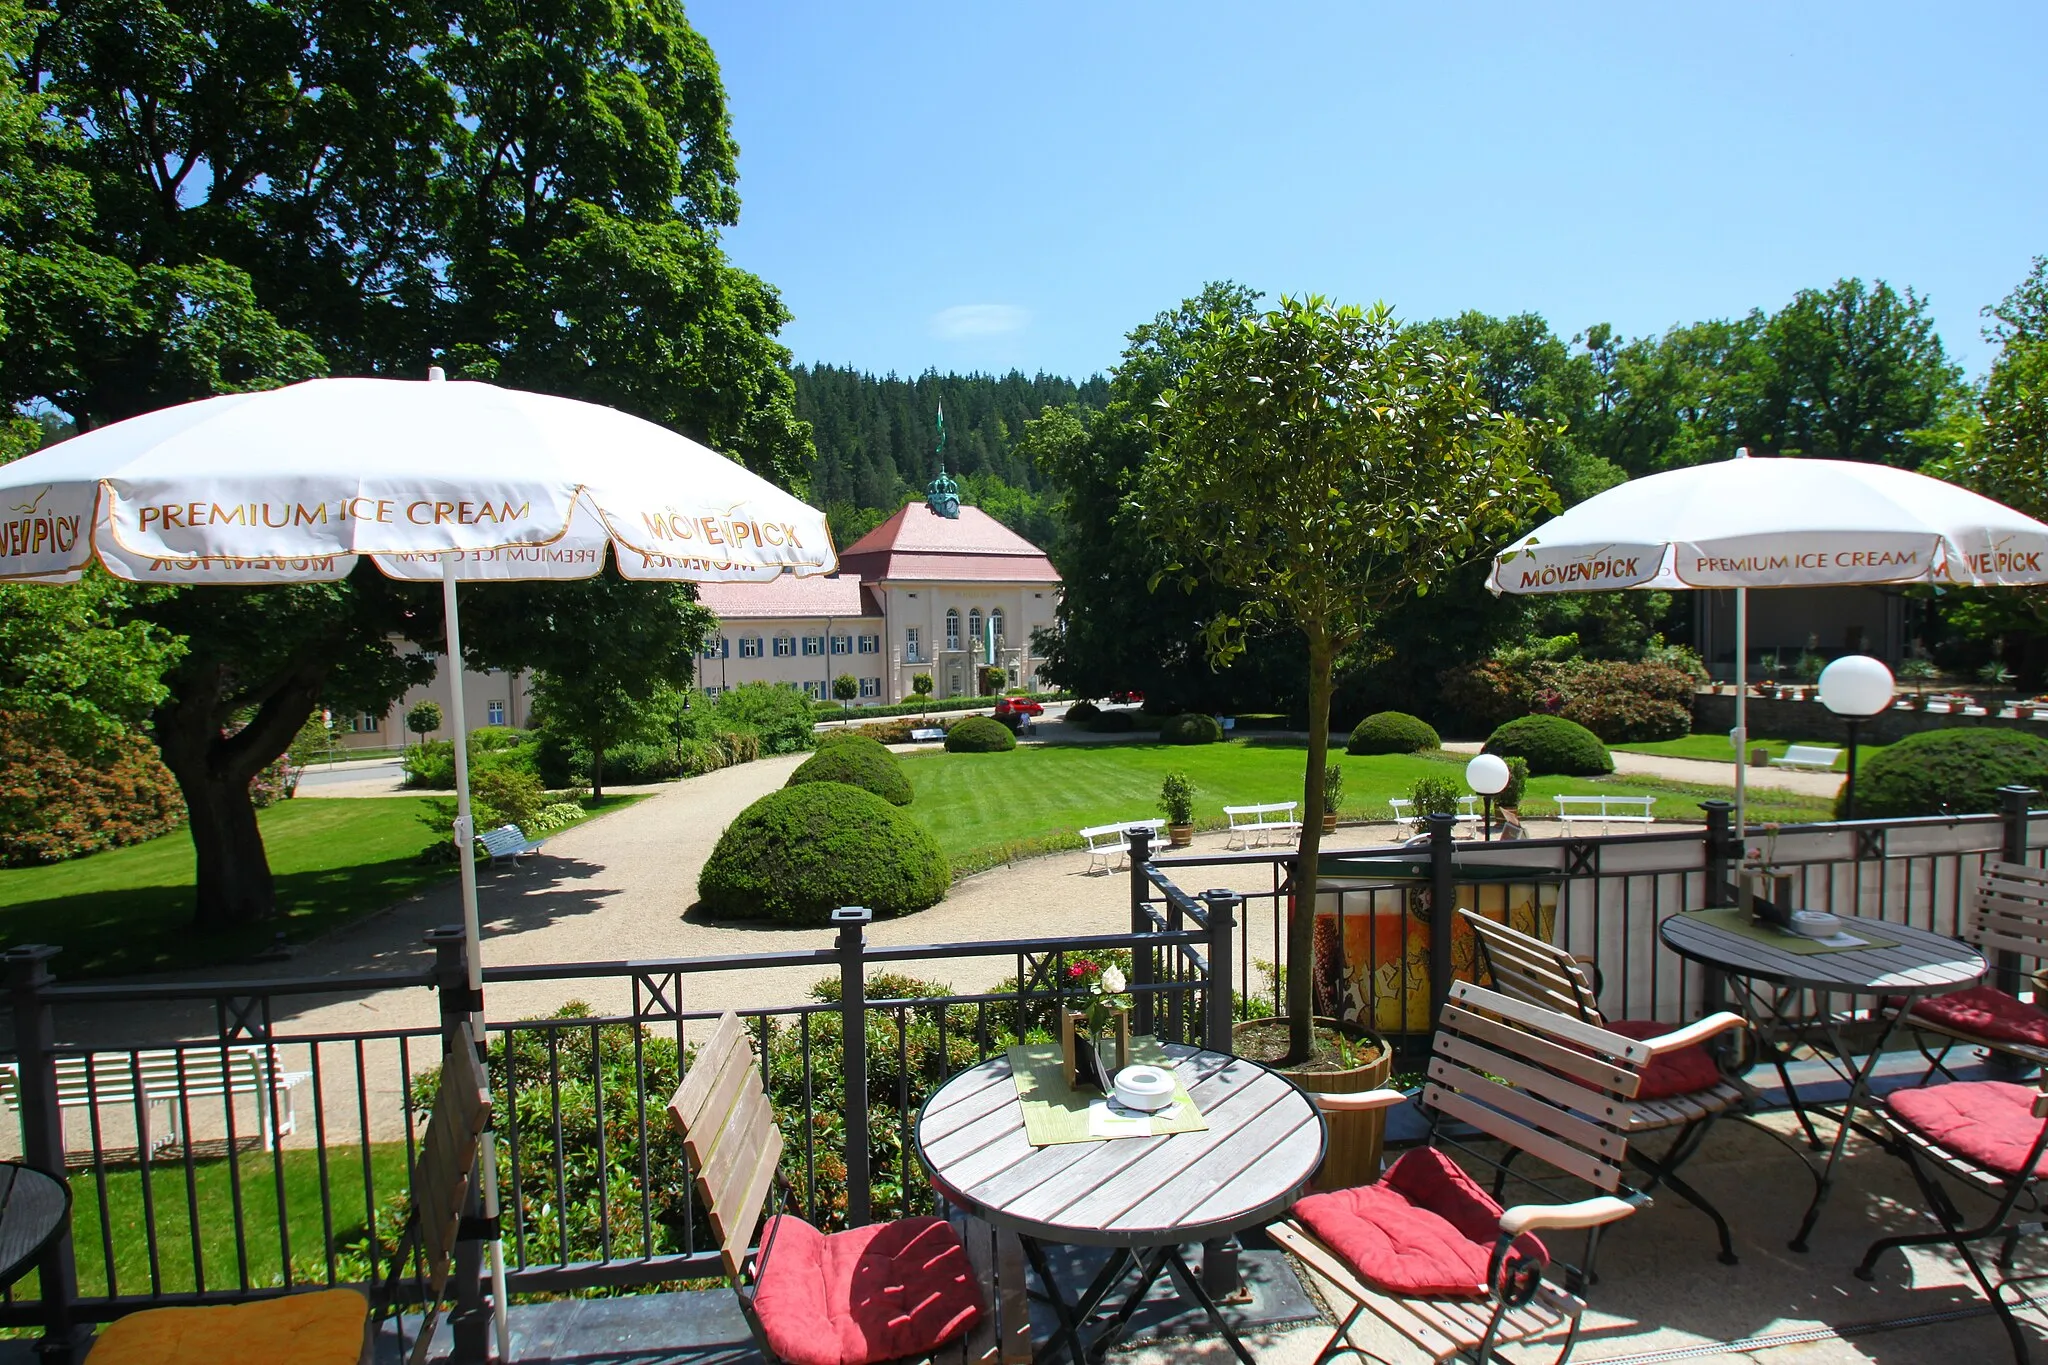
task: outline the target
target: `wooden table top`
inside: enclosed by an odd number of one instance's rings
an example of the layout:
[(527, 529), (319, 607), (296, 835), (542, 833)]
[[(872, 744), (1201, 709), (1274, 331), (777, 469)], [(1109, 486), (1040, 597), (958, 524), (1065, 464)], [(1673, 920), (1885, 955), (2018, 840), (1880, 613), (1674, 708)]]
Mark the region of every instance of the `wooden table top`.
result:
[(1668, 917), (1659, 924), (1660, 939), (1680, 955), (1736, 975), (1847, 993), (1921, 992), (1951, 989), (1979, 980), (1989, 968), (1979, 951), (1956, 939), (1898, 923), (1851, 916), (1840, 916), (1844, 932), (1892, 941), (1894, 946), (1807, 954), (1793, 953), (1682, 914)]
[(1256, 1063), (1183, 1045), (1167, 1044), (1167, 1053), (1210, 1128), (1198, 1132), (1031, 1147), (1026, 1137), (1022, 1109), (1007, 1056), (996, 1057), (949, 1079), (926, 1103), (915, 1130), (918, 1154), (934, 1184), (949, 1201), (991, 1223), (1041, 1240), (1070, 1244), (1148, 1247), (1224, 1236), (1279, 1216), (1303, 1190), (1324, 1156), (1325, 1130), (1321, 1114), (1299, 1086)]
[(0, 1287), (13, 1284), (32, 1267), (34, 1261), (65, 1224), (69, 1214), (71, 1198), (67, 1184), (44, 1173), (12, 1162), (0, 1164)]

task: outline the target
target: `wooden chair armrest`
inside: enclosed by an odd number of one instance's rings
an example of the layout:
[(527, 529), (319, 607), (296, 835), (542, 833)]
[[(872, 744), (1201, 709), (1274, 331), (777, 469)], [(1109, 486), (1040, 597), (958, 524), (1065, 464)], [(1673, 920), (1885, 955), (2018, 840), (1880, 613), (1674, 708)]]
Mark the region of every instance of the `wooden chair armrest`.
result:
[(1382, 1089), (1365, 1092), (1345, 1093), (1310, 1093), (1319, 1110), (1337, 1113), (1359, 1113), (1394, 1107), (1407, 1101), (1409, 1096), (1400, 1090)]
[(1614, 1196), (1599, 1196), (1570, 1204), (1532, 1204), (1512, 1206), (1502, 1213), (1499, 1224), (1501, 1232), (1509, 1236), (1517, 1236), (1524, 1232), (1543, 1229), (1573, 1229), (1594, 1227), (1615, 1221), (1632, 1213), (1635, 1205)]
[(1748, 1022), (1738, 1014), (1722, 1011), (1662, 1035), (1642, 1041), (1655, 1056), (1689, 1047), (1734, 1028), (1748, 1028)]

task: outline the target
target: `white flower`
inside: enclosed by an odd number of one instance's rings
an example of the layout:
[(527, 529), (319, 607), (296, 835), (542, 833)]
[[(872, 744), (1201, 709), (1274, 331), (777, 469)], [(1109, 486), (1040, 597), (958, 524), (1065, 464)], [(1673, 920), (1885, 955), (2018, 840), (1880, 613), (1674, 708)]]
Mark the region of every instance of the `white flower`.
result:
[(1125, 991), (1127, 983), (1120, 969), (1112, 965), (1105, 967), (1101, 975), (1101, 984), (1106, 994), (1119, 994)]

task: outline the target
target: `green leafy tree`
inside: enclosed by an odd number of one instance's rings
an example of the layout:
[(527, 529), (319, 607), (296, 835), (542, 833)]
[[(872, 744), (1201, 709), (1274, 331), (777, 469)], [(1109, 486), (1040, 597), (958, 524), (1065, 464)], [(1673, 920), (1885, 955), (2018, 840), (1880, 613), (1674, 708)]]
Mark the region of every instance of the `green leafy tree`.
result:
[[(1526, 422), (1489, 406), (1468, 363), (1399, 328), (1384, 303), (1368, 311), (1311, 298), (1283, 299), (1276, 310), (1252, 318), (1220, 313), (1205, 321), (1191, 348), (1191, 363), (1159, 403), (1157, 455), (1143, 471), (1131, 500), (1144, 525), (1178, 558), (1162, 574), (1200, 566), (1212, 579), (1245, 595), (1243, 605), (1212, 617), (1204, 637), (1212, 657), (1227, 658), (1243, 649), (1248, 623), (1291, 622), (1304, 638), (1308, 653), (1309, 740), (1296, 885), (1313, 886), (1321, 833), (1332, 677), (1336, 656), (1364, 638), (1373, 615), (1409, 595), (1427, 594), (1456, 564), (1478, 555), (1552, 495), (1532, 463)], [(1312, 894), (1288, 926), (1289, 1000), (1295, 1056), (1312, 1051)]]
[(923, 704), (927, 702), (933, 691), (933, 677), (927, 673), (914, 674), (911, 680), (912, 691), (920, 701), (921, 707), (920, 716), (924, 715)]
[(162, 593), (120, 582), (94, 568), (79, 584), (63, 587), (0, 583), (0, 711), (36, 713), (70, 752), (86, 756), (142, 726), (167, 693), (163, 675), (186, 651), (181, 638), (128, 615), (131, 604)]
[(842, 702), (842, 710), (848, 709), (852, 700), (859, 696), (859, 681), (853, 674), (841, 674), (833, 680), (832, 688), (834, 697)]
[(422, 700), (407, 711), (405, 721), (408, 730), (422, 739), (441, 728), (443, 721), (442, 709), (434, 701)]

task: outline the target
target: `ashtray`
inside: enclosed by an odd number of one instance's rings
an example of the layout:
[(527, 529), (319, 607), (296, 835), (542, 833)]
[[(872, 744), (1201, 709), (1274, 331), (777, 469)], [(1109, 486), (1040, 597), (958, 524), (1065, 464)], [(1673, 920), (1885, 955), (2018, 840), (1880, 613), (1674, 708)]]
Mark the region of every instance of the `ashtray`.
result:
[(1841, 921), (1836, 915), (1826, 912), (1798, 910), (1790, 913), (1788, 926), (1794, 933), (1813, 938), (1827, 938), (1841, 931)]
[(1153, 1113), (1173, 1103), (1176, 1085), (1174, 1074), (1163, 1068), (1142, 1064), (1127, 1067), (1117, 1073), (1113, 1083), (1113, 1096), (1117, 1103), (1128, 1109)]

